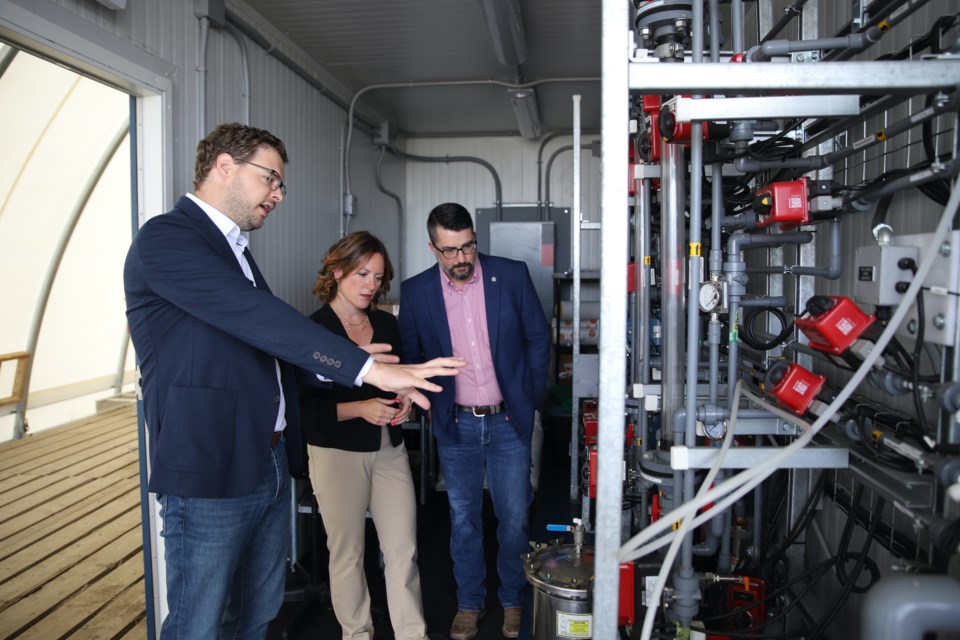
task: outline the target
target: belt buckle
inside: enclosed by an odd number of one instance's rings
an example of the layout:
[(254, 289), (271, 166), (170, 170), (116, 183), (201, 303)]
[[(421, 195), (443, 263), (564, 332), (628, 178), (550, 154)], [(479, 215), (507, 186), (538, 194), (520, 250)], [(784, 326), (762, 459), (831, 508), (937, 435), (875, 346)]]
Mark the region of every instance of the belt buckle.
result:
[[(489, 407), (485, 406), (478, 407), (474, 406), (470, 408), (472, 414), (476, 417), (485, 417), (491, 414), (489, 412)], [(480, 413), (477, 412), (478, 409), (482, 409)]]

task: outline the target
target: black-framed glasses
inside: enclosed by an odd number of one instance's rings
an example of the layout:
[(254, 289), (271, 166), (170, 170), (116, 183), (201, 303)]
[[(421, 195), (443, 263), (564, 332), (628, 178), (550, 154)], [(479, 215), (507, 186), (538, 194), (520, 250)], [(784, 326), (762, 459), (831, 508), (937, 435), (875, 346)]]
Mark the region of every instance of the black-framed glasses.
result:
[(456, 248), (451, 247), (445, 248), (441, 248), (434, 246), (446, 259), (455, 259), (461, 251), (465, 256), (474, 255), (477, 251), (477, 241), (473, 241)]
[(269, 172), (269, 174), (266, 178), (271, 190), (279, 190), (284, 197), (286, 195), (287, 189), (280, 175), (274, 170), (268, 167), (263, 166), (248, 160), (236, 159), (237, 162), (251, 165), (258, 168)]

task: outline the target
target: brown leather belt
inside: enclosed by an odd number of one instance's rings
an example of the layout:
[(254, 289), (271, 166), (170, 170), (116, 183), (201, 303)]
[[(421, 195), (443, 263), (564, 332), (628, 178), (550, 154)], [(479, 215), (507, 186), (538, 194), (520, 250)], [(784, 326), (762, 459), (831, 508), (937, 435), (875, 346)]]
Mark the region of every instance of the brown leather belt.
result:
[(274, 431), (271, 437), (270, 446), (271, 448), (275, 448), (283, 439), (283, 431)]
[(504, 411), (505, 407), (503, 402), (495, 405), (468, 406), (457, 405), (457, 411), (472, 413), (475, 417), (483, 417), (498, 414)]

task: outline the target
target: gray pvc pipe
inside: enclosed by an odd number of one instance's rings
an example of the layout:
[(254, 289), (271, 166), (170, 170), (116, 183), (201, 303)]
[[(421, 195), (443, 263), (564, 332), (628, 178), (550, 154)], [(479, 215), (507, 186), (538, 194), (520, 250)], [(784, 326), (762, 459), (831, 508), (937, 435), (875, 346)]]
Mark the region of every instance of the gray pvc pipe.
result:
[[(703, 122), (694, 122), (691, 127), (690, 170), (691, 174), (688, 237), (689, 246), (686, 308), (687, 312), (686, 325), (687, 330), (685, 405), (686, 411), (684, 443), (688, 446), (694, 446), (696, 439), (696, 429), (697, 379), (699, 359), (700, 326), (699, 309), (696, 303), (701, 267), (702, 189), (703, 159), (702, 132)], [(693, 530), (689, 529), (681, 542), (678, 579), (674, 579), (675, 597), (674, 609), (682, 625), (687, 627), (699, 609), (699, 585), (694, 578), (693, 560), (694, 556)], [(692, 21), (694, 26), (692, 44), (692, 59), (694, 63), (702, 62), (704, 42), (703, 33), (703, 0), (696, 0), (693, 4)], [(686, 469), (683, 479), (683, 494), (685, 502), (693, 500), (696, 492), (694, 470)], [(694, 99), (701, 97), (694, 94)]]
[(838, 219), (832, 219), (829, 223), (829, 251), (828, 264), (827, 268), (817, 267), (794, 266), (787, 269), (786, 272), (796, 276), (814, 276), (821, 277), (833, 280), (839, 279), (843, 272), (842, 255), (842, 246), (841, 224)]
[(865, 33), (856, 33), (842, 37), (838, 37), (802, 40), (796, 41), (782, 39), (778, 40), (769, 40), (758, 46), (751, 48), (746, 55), (747, 60), (751, 62), (763, 62), (770, 61), (773, 57), (786, 55), (793, 52), (853, 48), (866, 48), (869, 44)]
[(960, 602), (960, 582), (951, 577), (942, 575), (914, 575), (910, 576), (886, 576), (865, 595), (860, 616), (862, 638), (895, 638), (899, 640), (921, 640), (927, 632), (960, 631), (960, 614), (957, 607)]

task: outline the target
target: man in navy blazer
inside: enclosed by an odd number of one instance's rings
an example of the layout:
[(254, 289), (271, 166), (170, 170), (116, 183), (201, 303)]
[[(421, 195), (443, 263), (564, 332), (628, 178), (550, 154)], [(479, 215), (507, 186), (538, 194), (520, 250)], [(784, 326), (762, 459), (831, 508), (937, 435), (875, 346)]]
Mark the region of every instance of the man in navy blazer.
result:
[(303, 463), (294, 366), (304, 369), (326, 380), (346, 385), (369, 383), (389, 391), (405, 393), (424, 407), (430, 404), (415, 388), (440, 390), (423, 378), (452, 373), (460, 363), (452, 360), (433, 362), (418, 370), (381, 361), (321, 327), (272, 295), (247, 248), (242, 232), (259, 229), (287, 193), (283, 178), (287, 155), (283, 143), (269, 132), (239, 124), (220, 125), (198, 144), (193, 193), (182, 197), (172, 211), (149, 220), (136, 235), (125, 262), (124, 279), (129, 326), (140, 365), (144, 415), (149, 435), (150, 491), (157, 494), (163, 522), (168, 612), (160, 635), (165, 638), (262, 638), (282, 604), (290, 517), (288, 488), (289, 469), (299, 470)]
[(449, 635), (454, 640), (468, 640), (476, 635), (486, 601), (482, 514), (484, 473), (498, 521), (498, 598), (504, 610), (503, 636), (517, 638), (526, 584), (521, 555), (529, 551), (528, 514), (533, 495), (530, 479), (531, 443), (535, 412), (544, 397), (550, 354), (549, 329), (525, 262), (479, 254), (471, 216), (463, 206), (448, 202), (434, 208), (427, 219), (429, 246), (439, 264), (402, 282), (399, 321), (404, 357), (413, 363), (448, 355), (462, 356), (467, 362), (456, 379), (439, 379), (441, 391), (430, 394), (432, 405), (431, 420), (451, 509), (451, 553), (457, 585), (458, 610)]

